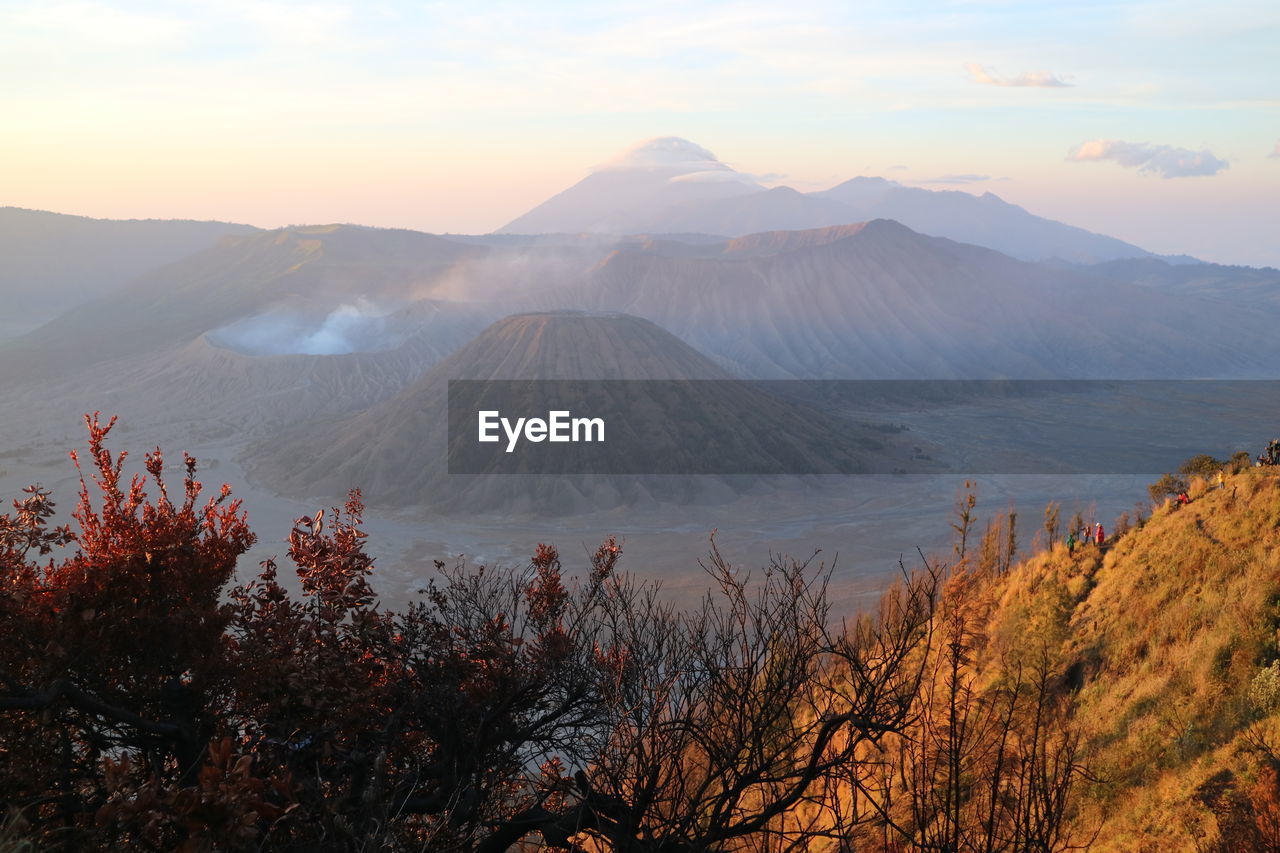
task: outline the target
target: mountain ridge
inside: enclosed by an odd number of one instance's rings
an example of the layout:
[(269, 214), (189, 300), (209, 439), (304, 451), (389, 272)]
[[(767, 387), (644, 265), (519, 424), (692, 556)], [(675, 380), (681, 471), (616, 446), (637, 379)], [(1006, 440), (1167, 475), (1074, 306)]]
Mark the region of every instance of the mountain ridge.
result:
[[(870, 432), (789, 401), (783, 401), (735, 379), (696, 350), (648, 320), (620, 313), (555, 311), (514, 314), (499, 320), (394, 397), (347, 418), (304, 424), (249, 449), (243, 458), (259, 480), (290, 494), (334, 497), (358, 486), (373, 505), (429, 505), (440, 511), (504, 511), (539, 514), (663, 502), (720, 501), (758, 484), (758, 476), (697, 477), (594, 474), (569, 475), (449, 475), (447, 462), (455, 436), (446, 435), (450, 380), (666, 380), (662, 399), (628, 400), (623, 410), (641, 420), (613, 426), (647, 437), (670, 427), (663, 413), (694, 404), (717, 422), (701, 425), (701, 432), (746, 460), (753, 453), (799, 454), (810, 469), (837, 471), (842, 464), (859, 464), (881, 445)], [(677, 437), (667, 442), (679, 452), (698, 452)], [(635, 383), (628, 387), (653, 394), (653, 384)], [(629, 470), (644, 470), (645, 459), (635, 458)]]
[[(1036, 261), (1058, 259), (1074, 262), (1098, 262), (1127, 257), (1150, 257), (1152, 253), (1116, 238), (1040, 217), (987, 191), (979, 196), (959, 190), (936, 191), (904, 185), (884, 178), (858, 176), (821, 191), (803, 193), (784, 185), (765, 187), (714, 158), (709, 151), (680, 138), (665, 138), (635, 145), (633, 152), (653, 143), (698, 153), (672, 157), (658, 165), (623, 157), (608, 168), (599, 169), (498, 229), (497, 234), (538, 233), (701, 233), (736, 238), (757, 232), (825, 228), (880, 218), (894, 219), (922, 233), (983, 245), (1021, 259)], [(694, 183), (695, 176), (706, 184), (699, 193), (677, 185)], [(734, 176), (733, 180), (704, 181), (707, 176)]]
[(6, 261), (0, 268), (0, 299), (7, 308), (0, 320), (0, 339), (18, 337), (55, 318), (60, 313), (110, 293), (152, 268), (176, 261), (214, 245), (223, 235), (258, 232), (253, 226), (227, 222), (165, 219), (104, 219), (8, 206), (0, 208), (0, 256)]

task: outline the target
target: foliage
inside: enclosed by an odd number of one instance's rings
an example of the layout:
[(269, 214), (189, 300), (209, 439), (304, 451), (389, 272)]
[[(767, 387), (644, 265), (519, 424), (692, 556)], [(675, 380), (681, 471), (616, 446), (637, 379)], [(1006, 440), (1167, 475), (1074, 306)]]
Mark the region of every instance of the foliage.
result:
[(1164, 473), (1160, 479), (1148, 485), (1148, 492), (1153, 504), (1159, 504), (1167, 498), (1174, 497), (1188, 490), (1188, 485), (1186, 481), (1169, 473)]
[(1189, 480), (1195, 477), (1209, 478), (1218, 473), (1227, 463), (1217, 459), (1207, 454), (1198, 454), (1186, 460), (1179, 466), (1178, 473), (1183, 479)]
[(1270, 666), (1260, 669), (1251, 681), (1248, 696), (1251, 705), (1258, 713), (1266, 715), (1275, 713), (1280, 710), (1280, 661), (1275, 661)]
[(958, 560), (962, 561), (966, 558), (968, 546), (968, 539), (975, 520), (974, 510), (977, 503), (977, 483), (966, 479), (961, 490), (957, 491), (953, 512), (955, 519), (950, 526), (955, 532), (954, 553)]
[[(145, 474), (124, 482), (125, 453), (114, 457), (104, 445), (113, 423), (88, 418), (91, 465), (71, 527), (50, 527), (54, 508), (47, 492), (32, 488), (0, 522), (0, 805), (15, 810), (4, 823), (22, 845), (133, 850), (502, 850), (537, 838), (552, 846), (644, 850), (684, 850), (801, 843), (845, 825), (839, 811), (824, 805), (837, 770), (861, 764), (867, 746), (906, 727), (920, 678), (920, 648), (927, 643), (938, 575), (931, 566), (887, 596), (881, 614), (841, 631), (830, 626), (825, 571), (807, 561), (774, 560), (757, 579), (734, 568), (713, 548), (705, 567), (715, 587), (698, 610), (680, 612), (615, 570), (622, 549), (610, 539), (593, 553), (586, 579), (567, 579), (555, 548), (540, 545), (527, 569), (444, 566), (419, 602), (400, 612), (382, 611), (373, 593), (358, 491), (340, 508), (295, 521), (287, 551), (301, 594), (289, 592), (271, 559), (246, 585), (229, 586), (236, 560), (254, 541), (244, 516), (226, 488), (202, 505), (194, 460), (186, 457), (182, 500), (171, 502), (161, 453), (146, 455)], [(819, 827), (789, 823), (793, 810), (812, 803), (836, 818)], [(75, 546), (71, 557), (37, 562), (61, 546)]]
[(1044, 512), (1043, 528), (1046, 535), (1046, 548), (1052, 550), (1058, 540), (1060, 531), (1060, 505), (1056, 502), (1049, 502), (1046, 506)]
[[(23, 818), (41, 826), (71, 828), (92, 818), (91, 800), (106, 796), (105, 765), (123, 755), (134, 755), (139, 771), (184, 785), (195, 781), (214, 721), (207, 708), (226, 690), (231, 673), (226, 665), (228, 610), (219, 598), (237, 560), (254, 539), (227, 488), (201, 505), (194, 460), (186, 456), (181, 502), (171, 501), (159, 449), (146, 455), (144, 466), (159, 494), (149, 500), (142, 475), (123, 481), (125, 453), (113, 458), (103, 445), (114, 421), (102, 425), (96, 415), (87, 419), (94, 488), (82, 477), (74, 533), (67, 527), (47, 528), (55, 506), (38, 488), (0, 519), (0, 596), (4, 618), (0, 620), (0, 708), (3, 712), (3, 799), (6, 804), (30, 804)], [(75, 542), (78, 552), (65, 560), (42, 563), (29, 558)]]
[[(0, 849), (501, 851), (539, 846), (580, 851), (970, 851), (1275, 850), (1280, 842), (1280, 663), (1274, 663), (1280, 643), (1280, 478), (1261, 468), (1233, 474), (1228, 488), (1199, 490), (1192, 505), (1118, 528), (1109, 550), (1050, 548), (1018, 562), (1014, 511), (979, 520), (972, 483), (955, 502), (956, 566), (927, 561), (884, 594), (877, 610), (840, 624), (828, 608), (829, 567), (778, 557), (754, 574), (731, 564), (713, 544), (703, 566), (712, 587), (699, 607), (681, 611), (619, 571), (620, 546), (611, 538), (591, 554), (584, 578), (567, 577), (556, 548), (541, 544), (525, 567), (443, 565), (419, 601), (400, 611), (384, 610), (373, 591), (360, 496), (293, 524), (285, 557), (297, 584), (286, 585), (274, 559), (239, 586), (231, 573), (254, 537), (226, 487), (206, 500), (191, 458), (184, 459), (181, 494), (171, 498), (159, 449), (144, 457), (145, 474), (130, 478), (104, 444), (113, 424), (90, 416), (86, 469), (71, 526), (56, 525), (50, 492), (31, 486), (0, 521)], [(1058, 537), (1058, 505), (1049, 505), (1045, 535)]]
[(1056, 556), (1022, 568), (1025, 584), (1055, 576), (1083, 594), (1074, 607), (1062, 653), (1079, 685), (1075, 718), (1082, 727), (1086, 746), (1093, 746), (1091, 770), (1101, 781), (1089, 787), (1081, 807), (1101, 822), (1094, 850), (1103, 853), (1149, 849), (1177, 851), (1268, 849), (1235, 844), (1197, 788), (1217, 773), (1231, 774), (1234, 809), (1252, 822), (1257, 805), (1249, 792), (1272, 758), (1255, 744), (1261, 731), (1274, 742), (1279, 719), (1256, 708), (1249, 695), (1262, 670), (1275, 659), (1275, 580), (1280, 570), (1280, 479), (1262, 469), (1252, 469), (1229, 477), (1225, 488), (1196, 491), (1192, 503), (1173, 512), (1158, 512), (1114, 543), (1104, 557), (1065, 562)]
[(1233, 773), (1226, 771), (1216, 774), (1199, 787), (1196, 792), (1197, 799), (1212, 815), (1217, 831), (1216, 837), (1199, 847), (1205, 853), (1236, 853), (1243, 850), (1252, 853), (1280, 853), (1280, 778), (1273, 763), (1268, 763), (1261, 766), (1252, 785), (1244, 785)]

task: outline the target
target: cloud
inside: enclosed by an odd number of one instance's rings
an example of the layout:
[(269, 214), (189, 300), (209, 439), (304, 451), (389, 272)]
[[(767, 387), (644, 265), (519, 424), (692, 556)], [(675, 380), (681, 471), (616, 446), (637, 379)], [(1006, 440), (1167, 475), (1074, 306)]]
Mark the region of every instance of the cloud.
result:
[(1273, 149), (1267, 156), (1271, 159), (1280, 159), (1280, 141), (1277, 141)]
[(676, 170), (687, 172), (730, 171), (730, 167), (720, 161), (708, 150), (687, 140), (677, 137), (657, 137), (637, 143), (610, 160), (596, 167), (593, 171), (611, 170), (615, 169)]
[(975, 63), (970, 63), (965, 66), (973, 81), (981, 84), (1008, 87), (1022, 87), (1055, 88), (1069, 87), (1073, 85), (1064, 81), (1049, 71), (1041, 70), (1025, 71), (1012, 78), (1001, 78), (993, 75), (982, 65)]
[(891, 166), (889, 168), (890, 171), (904, 171), (909, 170), (908, 166), (900, 164), (895, 165)]
[(637, 143), (611, 159), (592, 168), (592, 172), (621, 171), (638, 171), (665, 174), (671, 183), (738, 183), (758, 188), (760, 177), (744, 172), (737, 171), (717, 158), (711, 151), (680, 137), (657, 137)]
[(699, 171), (679, 174), (669, 179), (671, 183), (731, 183), (736, 182), (756, 186), (756, 181), (751, 175), (727, 169)]
[(188, 22), (162, 13), (150, 14), (129, 12), (107, 4), (85, 0), (33, 5), (3, 23), (5, 27), (12, 27), (28, 40), (53, 37), (60, 43), (73, 49), (87, 50), (161, 48), (172, 45), (185, 37), (192, 28)]
[(1206, 148), (1199, 151), (1165, 145), (1155, 145), (1148, 143), (1135, 143), (1118, 140), (1095, 140), (1082, 143), (1068, 154), (1067, 160), (1077, 162), (1111, 160), (1126, 168), (1135, 168), (1142, 174), (1157, 173), (1166, 178), (1201, 176), (1212, 176), (1229, 167), (1228, 162), (1218, 157)]
[(968, 174), (948, 174), (936, 178), (920, 181), (920, 183), (943, 184), (964, 184), (989, 181), (994, 179), (990, 175)]

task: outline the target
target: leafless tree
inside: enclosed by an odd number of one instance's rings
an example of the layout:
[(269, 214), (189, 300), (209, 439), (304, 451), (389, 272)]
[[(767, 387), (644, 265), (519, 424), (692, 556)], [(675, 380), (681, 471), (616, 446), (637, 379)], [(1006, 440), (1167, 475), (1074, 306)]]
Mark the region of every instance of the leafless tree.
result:
[[(921, 650), (928, 642), (938, 574), (927, 567), (887, 596), (879, 612), (847, 625), (831, 625), (826, 591), (829, 574), (803, 561), (774, 559), (757, 578), (733, 568), (714, 546), (705, 567), (715, 586), (697, 610), (679, 614), (648, 596), (613, 614), (610, 630), (626, 647), (604, 653), (627, 658), (607, 698), (613, 708), (607, 743), (592, 766), (581, 768), (564, 788), (565, 809), (525, 816), (550, 844), (565, 847), (585, 838), (612, 850), (662, 851), (722, 849), (803, 850), (819, 837), (839, 838), (859, 816), (846, 809), (835, 786), (877, 741), (907, 730), (923, 678)], [(514, 837), (514, 832), (484, 849), (495, 851)]]

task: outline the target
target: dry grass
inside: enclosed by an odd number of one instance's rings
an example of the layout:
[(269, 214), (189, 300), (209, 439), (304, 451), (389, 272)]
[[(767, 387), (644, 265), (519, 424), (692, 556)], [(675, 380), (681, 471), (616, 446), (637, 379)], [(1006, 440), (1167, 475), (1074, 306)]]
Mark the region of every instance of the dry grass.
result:
[(1197, 786), (1224, 768), (1247, 780), (1257, 763), (1248, 746), (1251, 735), (1280, 728), (1276, 715), (1262, 720), (1249, 701), (1249, 687), (1259, 672), (1280, 657), (1280, 477), (1266, 469), (1250, 469), (1228, 478), (1222, 490), (1197, 479), (1191, 486), (1192, 503), (1186, 507), (1163, 506), (1142, 526), (1117, 539), (1103, 554), (1090, 546), (1069, 557), (1062, 546), (1024, 561), (1000, 581), (989, 631), (995, 653), (1012, 656), (1043, 646), (1055, 649), (1069, 685), (1078, 692), (1077, 720), (1087, 735), (1098, 780), (1089, 788), (1083, 819), (1101, 826), (1094, 851), (1196, 851), (1196, 836), (1213, 836), (1212, 816), (1194, 800)]

